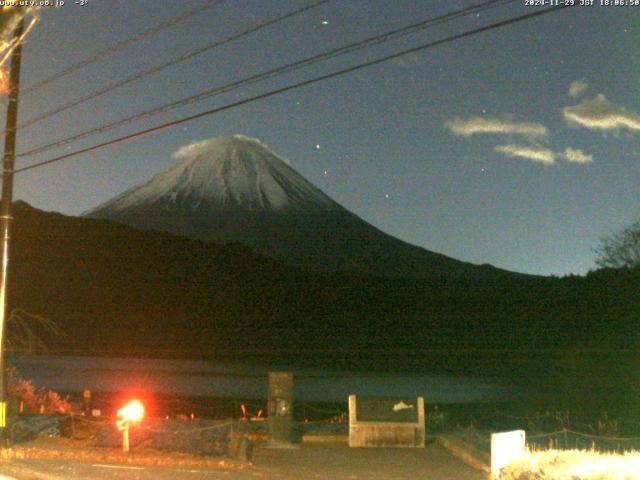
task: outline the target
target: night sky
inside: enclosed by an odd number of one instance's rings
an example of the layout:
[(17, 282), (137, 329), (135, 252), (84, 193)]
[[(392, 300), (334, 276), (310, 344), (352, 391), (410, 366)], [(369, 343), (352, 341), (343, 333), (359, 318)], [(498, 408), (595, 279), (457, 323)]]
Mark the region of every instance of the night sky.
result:
[[(583, 274), (595, 267), (593, 249), (601, 237), (634, 222), (640, 215), (640, 98), (640, 7), (601, 7), (571, 8), (442, 45), (346, 75), (252, 103), (121, 144), (17, 175), (15, 197), (42, 209), (77, 215), (175, 163), (171, 155), (183, 145), (213, 137), (239, 133), (259, 138), (336, 201), (380, 229), (403, 240), (458, 259), (536, 274)], [(19, 152), (221, 85), (361, 39), (474, 4), (481, 1), (367, 0), (333, 1), (181, 63), (19, 131)], [(83, 69), (20, 97), (20, 123), (196, 48), (228, 37), (259, 22), (312, 3), (292, 0), (228, 0)], [(42, 18), (29, 37), (23, 53), (22, 89), (200, 4), (205, 1), (135, 0), (91, 0), (83, 7), (68, 1), (64, 7), (42, 12)], [(35, 156), (18, 158), (20, 167), (338, 69), (543, 8), (528, 6), (522, 0), (443, 24), (409, 36), (160, 115)]]

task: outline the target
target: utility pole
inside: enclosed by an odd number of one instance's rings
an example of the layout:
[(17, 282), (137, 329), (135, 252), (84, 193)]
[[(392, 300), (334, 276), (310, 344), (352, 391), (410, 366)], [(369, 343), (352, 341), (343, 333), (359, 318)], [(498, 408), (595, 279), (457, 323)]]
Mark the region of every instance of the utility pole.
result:
[(2, 194), (0, 205), (1, 264), (0, 279), (0, 448), (4, 448), (7, 444), (7, 402), (4, 357), (4, 350), (6, 325), (8, 318), (7, 283), (9, 256), (10, 230), (12, 218), (12, 202), (15, 155), (20, 69), (21, 62), (22, 46), (19, 40), (24, 30), (24, 16), (14, 30), (14, 38), (18, 43), (12, 54), (9, 81), (9, 86), (4, 156), (3, 161)]

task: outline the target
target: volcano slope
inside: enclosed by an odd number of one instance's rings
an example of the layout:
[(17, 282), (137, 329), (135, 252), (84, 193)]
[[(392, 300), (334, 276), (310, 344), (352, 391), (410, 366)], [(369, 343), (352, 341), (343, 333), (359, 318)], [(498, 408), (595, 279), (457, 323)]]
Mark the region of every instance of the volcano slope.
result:
[(337, 203), (309, 182), (259, 140), (240, 135), (207, 140), (181, 148), (174, 156), (182, 161), (165, 171), (85, 213), (85, 217), (106, 219), (143, 229), (163, 231), (194, 239), (221, 244), (236, 242), (289, 265), (320, 271), (348, 271), (384, 276), (423, 278), (462, 278), (489, 279), (517, 274), (486, 265), (479, 266), (464, 262), (406, 243), (381, 231)]

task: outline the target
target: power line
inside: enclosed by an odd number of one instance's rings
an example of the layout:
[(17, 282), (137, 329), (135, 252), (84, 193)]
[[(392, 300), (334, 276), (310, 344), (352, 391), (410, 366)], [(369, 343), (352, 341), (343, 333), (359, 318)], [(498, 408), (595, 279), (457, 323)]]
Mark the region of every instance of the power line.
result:
[(72, 65), (28, 87), (21, 92), (23, 96), (50, 84), (62, 78), (87, 66), (100, 61), (116, 53), (132, 46), (141, 41), (147, 37), (172, 27), (212, 7), (224, 2), (226, 0), (208, 0), (205, 4), (176, 17), (172, 18), (166, 22), (154, 26), (118, 43), (100, 52), (94, 56)]
[(86, 102), (97, 98), (124, 86), (142, 79), (146, 77), (157, 73), (166, 68), (186, 61), (196, 56), (209, 51), (267, 27), (283, 21), (329, 2), (331, 0), (319, 0), (311, 4), (266, 21), (261, 22), (236, 34), (202, 47), (191, 50), (177, 57), (144, 71), (131, 76), (121, 81), (115, 82), (100, 90), (95, 91), (86, 96), (55, 108), (18, 126), (19, 129), (27, 128), (42, 121), (54, 115), (78, 106)]
[(444, 23), (463, 16), (515, 2), (517, 0), (490, 0), (480, 4), (478, 4), (432, 18), (362, 40), (348, 45), (330, 50), (289, 64), (265, 71), (247, 78), (209, 89), (191, 96), (148, 110), (133, 115), (77, 134), (70, 137), (37, 147), (33, 149), (19, 154), (19, 157), (31, 156), (59, 146), (66, 145), (99, 133), (107, 131), (143, 118), (148, 118), (161, 113), (165, 113), (174, 109), (207, 99), (239, 88), (266, 80), (333, 58), (359, 50), (400, 38), (420, 31), (437, 24)]
[(191, 121), (218, 113), (259, 100), (263, 99), (353, 72), (391, 60), (396, 59), (404, 55), (421, 51), (453, 41), (527, 20), (554, 12), (560, 11), (568, 7), (568, 5), (551, 7), (530, 13), (450, 36), (396, 53), (317, 77), (280, 88), (193, 115), (176, 120), (105, 142), (81, 149), (24, 167), (15, 170), (15, 173), (26, 171), (62, 161), (72, 157), (128, 141)]

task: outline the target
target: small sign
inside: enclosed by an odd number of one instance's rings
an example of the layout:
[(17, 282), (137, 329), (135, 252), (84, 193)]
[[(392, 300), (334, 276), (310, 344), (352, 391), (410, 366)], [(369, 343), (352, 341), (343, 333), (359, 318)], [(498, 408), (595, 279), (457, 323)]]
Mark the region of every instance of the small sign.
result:
[(511, 463), (518, 460), (524, 455), (525, 449), (525, 430), (516, 430), (516, 431), (497, 433), (491, 434), (491, 479), (498, 479), (502, 468)]

